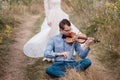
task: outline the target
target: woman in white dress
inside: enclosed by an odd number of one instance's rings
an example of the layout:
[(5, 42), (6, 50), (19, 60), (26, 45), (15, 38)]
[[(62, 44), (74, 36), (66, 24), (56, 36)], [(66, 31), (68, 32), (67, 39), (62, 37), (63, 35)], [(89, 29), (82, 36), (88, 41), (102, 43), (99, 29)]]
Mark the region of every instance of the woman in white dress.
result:
[[(61, 8), (61, 0), (44, 0), (44, 4), (45, 12), (46, 16), (44, 21), (41, 27), (41, 31), (30, 39), (24, 46), (23, 50), (25, 55), (29, 57), (36, 58), (43, 57), (44, 55), (44, 50), (49, 39), (51, 37), (59, 33), (59, 22), (63, 19), (68, 19), (69, 21), (69, 17)], [(71, 22), (71, 25), (73, 32), (80, 33), (80, 32)]]

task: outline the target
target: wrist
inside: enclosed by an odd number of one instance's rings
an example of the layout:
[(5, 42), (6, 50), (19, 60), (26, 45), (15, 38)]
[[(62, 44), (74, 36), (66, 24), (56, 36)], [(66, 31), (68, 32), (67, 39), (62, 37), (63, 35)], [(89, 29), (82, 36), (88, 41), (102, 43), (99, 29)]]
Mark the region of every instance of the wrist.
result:
[(55, 56), (60, 56), (60, 53), (56, 53)]

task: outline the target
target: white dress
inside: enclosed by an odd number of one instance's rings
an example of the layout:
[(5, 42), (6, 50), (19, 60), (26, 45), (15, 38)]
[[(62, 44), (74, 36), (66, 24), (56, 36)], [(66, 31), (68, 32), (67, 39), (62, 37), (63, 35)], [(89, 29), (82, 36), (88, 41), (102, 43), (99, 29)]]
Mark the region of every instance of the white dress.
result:
[[(44, 0), (44, 4), (46, 17), (44, 20), (43, 24), (41, 26), (41, 31), (34, 36), (24, 45), (23, 50), (25, 55), (29, 57), (36, 58), (43, 57), (44, 55), (44, 51), (48, 41), (50, 38), (51, 37), (59, 33), (59, 22), (63, 19), (68, 19), (69, 21), (69, 17), (61, 8), (61, 0)], [(73, 32), (80, 33), (80, 32), (71, 22), (71, 25)], [(50, 28), (47, 23), (50, 22), (51, 22), (52, 26)]]

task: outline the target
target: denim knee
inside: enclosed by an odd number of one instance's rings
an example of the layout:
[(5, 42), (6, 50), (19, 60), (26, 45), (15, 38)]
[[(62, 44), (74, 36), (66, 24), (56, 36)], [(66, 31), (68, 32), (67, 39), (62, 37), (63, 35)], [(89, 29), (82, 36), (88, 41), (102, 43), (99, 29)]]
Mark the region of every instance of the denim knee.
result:
[(85, 61), (88, 65), (89, 67), (92, 63), (92, 61), (91, 60), (87, 58), (86, 60), (85, 58)]
[(52, 72), (51, 68), (49, 67), (48, 66), (45, 70), (46, 73), (49, 74)]
[(79, 64), (76, 66), (76, 70), (78, 71), (82, 70), (86, 70), (92, 63), (90, 59), (85, 59), (81, 60)]
[[(53, 69), (53, 66), (50, 66), (46, 68), (45, 71), (48, 75), (55, 77), (58, 77), (65, 76), (65, 72), (60, 70), (58, 67), (54, 67)], [(56, 69), (55, 70), (55, 68), (56, 68)]]

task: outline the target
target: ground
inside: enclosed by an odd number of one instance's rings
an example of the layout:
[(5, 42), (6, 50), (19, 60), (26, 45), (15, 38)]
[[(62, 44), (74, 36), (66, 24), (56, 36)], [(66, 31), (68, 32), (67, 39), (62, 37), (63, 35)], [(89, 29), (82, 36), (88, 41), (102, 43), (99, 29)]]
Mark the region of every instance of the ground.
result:
[[(33, 15), (31, 16), (26, 16), (19, 27), (15, 28), (16, 34), (15, 32), (14, 42), (10, 45), (9, 46), (10, 51), (8, 53), (8, 65), (5, 66), (6, 73), (4, 77), (1, 78), (1, 80), (37, 80), (35, 79), (44, 80), (50, 80), (48, 76), (44, 73), (45, 66), (52, 64), (50, 63), (46, 64), (46, 62), (39, 61), (42, 59), (37, 59), (35, 60), (24, 55), (23, 51), (23, 47), (24, 45), (30, 38), (33, 33), (33, 29), (35, 28), (35, 24), (38, 19), (40, 19), (41, 15)], [(105, 68), (104, 67), (96, 58), (94, 54), (90, 53), (89, 57), (90, 57), (93, 63), (92, 65), (87, 72), (88, 73), (86, 74), (90, 76), (85, 76), (89, 78), (92, 77), (91, 79), (87, 79), (89, 80), (93, 79), (94, 80), (115, 80), (112, 76), (112, 75), (109, 70), (108, 70)], [(95, 52), (94, 48), (92, 51)], [(44, 67), (44, 68), (42, 67), (43, 65)], [(37, 65), (35, 64), (38, 63)], [(94, 79), (93, 77), (94, 75)], [(40, 71), (41, 70), (43, 71)], [(39, 77), (40, 76), (42, 77)]]

